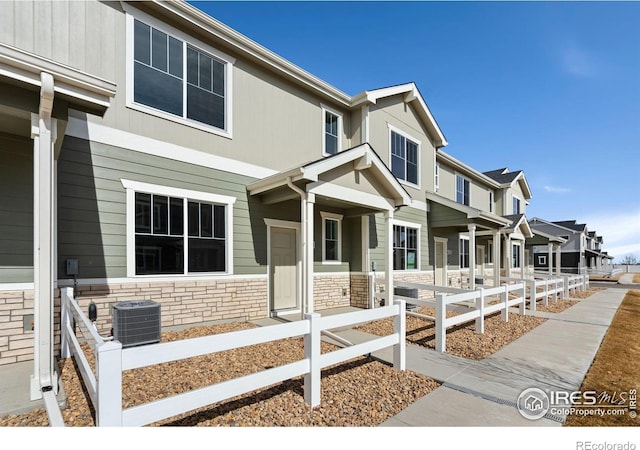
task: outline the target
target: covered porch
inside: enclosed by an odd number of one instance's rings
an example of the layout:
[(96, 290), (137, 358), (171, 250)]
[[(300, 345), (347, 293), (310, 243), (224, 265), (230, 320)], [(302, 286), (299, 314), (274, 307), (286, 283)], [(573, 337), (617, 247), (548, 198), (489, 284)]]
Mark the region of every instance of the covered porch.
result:
[[(452, 284), (448, 274), (450, 266), (458, 267), (460, 271), (460, 285), (473, 289), (486, 278), (491, 279), (494, 286), (499, 285), (502, 238), (505, 234), (504, 229), (511, 224), (511, 220), (458, 203), (434, 193), (427, 193), (428, 208), (428, 223), (434, 242), (433, 260), (435, 271), (435, 285), (446, 286)], [(468, 282), (464, 282), (467, 277)]]
[[(1, 184), (7, 187), (0, 201), (0, 208), (4, 213), (0, 219), (0, 234), (3, 240), (0, 256), (0, 290), (30, 293), (23, 295), (24, 301), (20, 310), (2, 311), (9, 323), (32, 323), (31, 327), (9, 329), (9, 343), (32, 341), (33, 359), (30, 386), (30, 400), (35, 401), (44, 398), (45, 403), (52, 402), (59, 389), (54, 359), (55, 285), (57, 278), (57, 162), (61, 151), (70, 109), (101, 115), (106, 111), (115, 92), (115, 84), (5, 44), (0, 44), (0, 165), (3, 169)], [(11, 364), (11, 357), (5, 357), (0, 353), (3, 364)], [(30, 355), (22, 355), (21, 360), (29, 359)]]
[(298, 204), (299, 221), (286, 221), (276, 217), (264, 219), (267, 232), (268, 293), (271, 315), (302, 315), (327, 308), (327, 304), (318, 304), (316, 297), (321, 296), (325, 285), (334, 284), (347, 276), (351, 284), (336, 295), (348, 297), (348, 306), (369, 307), (372, 289), (368, 276), (370, 239), (378, 239), (378, 230), (370, 230), (370, 216), (380, 213), (384, 215), (384, 228), (380, 234), (384, 245), (385, 292), (393, 292), (393, 220), (395, 210), (411, 202), (410, 196), (379, 157), (367, 143), (331, 156), (313, 161), (255, 182), (247, 187), (249, 195), (257, 197), (265, 205)]
[[(556, 275), (561, 275), (561, 248), (563, 244), (567, 242), (567, 239), (536, 230), (532, 237), (526, 238), (526, 246), (533, 252), (534, 262), (534, 270), (545, 271), (550, 275), (554, 275), (554, 266)], [(547, 252), (539, 251), (535, 252), (534, 249), (541, 249), (547, 247)]]

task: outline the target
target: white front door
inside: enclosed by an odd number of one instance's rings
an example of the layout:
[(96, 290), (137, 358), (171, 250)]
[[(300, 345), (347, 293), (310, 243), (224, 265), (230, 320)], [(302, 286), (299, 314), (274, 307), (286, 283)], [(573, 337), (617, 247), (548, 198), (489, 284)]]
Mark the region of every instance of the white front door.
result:
[(270, 244), (270, 287), (271, 309), (275, 313), (287, 310), (299, 309), (298, 294), (297, 249), (296, 234), (296, 230), (289, 228), (271, 227)]

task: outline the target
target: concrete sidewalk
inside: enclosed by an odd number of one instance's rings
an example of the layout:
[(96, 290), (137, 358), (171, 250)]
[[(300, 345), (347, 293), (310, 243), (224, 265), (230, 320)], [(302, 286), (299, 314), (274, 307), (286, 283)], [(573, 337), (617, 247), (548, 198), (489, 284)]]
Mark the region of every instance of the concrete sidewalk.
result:
[[(442, 386), (418, 400), (397, 415), (384, 422), (381, 426), (560, 426), (567, 417), (547, 415), (541, 419), (533, 421), (523, 418), (516, 408), (517, 398), (524, 389), (535, 387), (543, 390), (564, 391), (579, 390), (583, 380), (598, 350), (602, 340), (627, 290), (611, 288), (597, 293), (569, 309), (554, 316), (530, 332), (480, 362), (443, 354), (415, 345), (407, 345), (407, 369), (423, 374), (441, 382)], [(352, 330), (340, 332), (341, 336), (355, 342), (370, 340), (370, 335)], [(373, 354), (377, 358), (392, 362), (391, 348)]]

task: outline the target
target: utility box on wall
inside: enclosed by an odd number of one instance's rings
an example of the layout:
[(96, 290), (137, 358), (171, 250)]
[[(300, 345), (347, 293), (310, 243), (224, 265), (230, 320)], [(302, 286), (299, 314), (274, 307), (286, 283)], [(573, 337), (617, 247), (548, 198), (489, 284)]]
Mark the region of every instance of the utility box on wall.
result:
[(149, 300), (142, 301), (131, 301), (119, 302), (113, 306), (113, 338), (122, 344), (123, 348), (159, 342), (161, 333), (161, 309), (159, 303)]

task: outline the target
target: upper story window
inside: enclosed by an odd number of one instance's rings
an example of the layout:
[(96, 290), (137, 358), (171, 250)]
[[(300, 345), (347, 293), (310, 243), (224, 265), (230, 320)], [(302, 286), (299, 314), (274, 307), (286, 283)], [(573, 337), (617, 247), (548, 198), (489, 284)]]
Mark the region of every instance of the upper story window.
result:
[(438, 163), (435, 164), (434, 173), (434, 186), (436, 193), (439, 189), (440, 173), (440, 164)]
[(494, 193), (493, 191), (489, 191), (489, 200), (488, 211), (491, 213), (495, 212), (494, 211)]
[(464, 177), (460, 175), (456, 175), (456, 202), (469, 206), (470, 204), (470, 181)]
[(392, 129), (390, 131), (391, 165), (391, 169), (394, 176), (399, 179), (415, 185), (419, 185), (419, 153), (420, 143), (396, 130)]
[(337, 153), (341, 150), (340, 141), (340, 136), (342, 125), (342, 115), (323, 107), (322, 109), (323, 113), (323, 151), (324, 155), (333, 155)]
[(408, 224), (398, 224), (393, 226), (393, 270), (414, 270), (418, 269), (419, 245), (419, 226), (413, 227)]
[(325, 212), (321, 212), (322, 222), (322, 229), (323, 243), (322, 254), (323, 262), (341, 262), (341, 235), (342, 215)]
[(521, 200), (517, 196), (513, 196), (513, 205), (512, 214), (516, 215), (521, 213)]
[(233, 59), (192, 39), (188, 36), (163, 24), (141, 13), (137, 13), (143, 20), (127, 15), (130, 24), (130, 52), (128, 73), (127, 106), (197, 128), (231, 137), (231, 67)]

